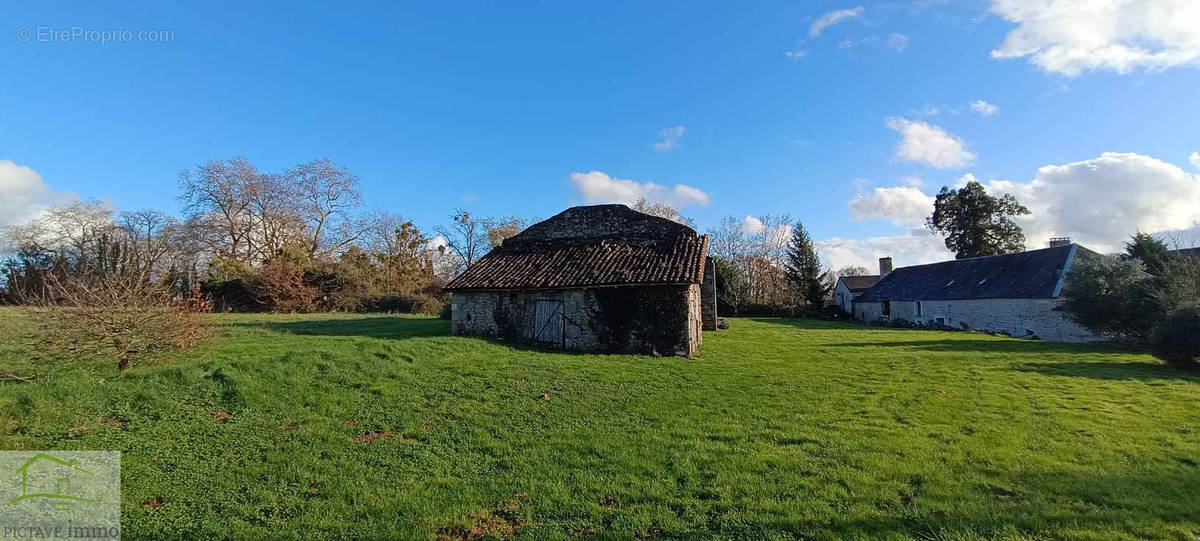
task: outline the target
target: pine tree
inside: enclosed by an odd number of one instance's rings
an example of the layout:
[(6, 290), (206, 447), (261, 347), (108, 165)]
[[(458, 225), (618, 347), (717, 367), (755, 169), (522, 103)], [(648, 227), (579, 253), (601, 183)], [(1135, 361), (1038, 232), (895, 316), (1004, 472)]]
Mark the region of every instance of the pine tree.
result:
[(833, 285), (829, 273), (822, 270), (820, 260), (811, 238), (802, 224), (797, 222), (793, 228), (792, 235), (787, 248), (785, 268), (786, 277), (790, 286), (812, 307), (818, 309), (823, 307), (825, 299), (832, 289)]
[(1125, 244), (1125, 252), (1119, 256), (1123, 260), (1140, 260), (1151, 275), (1162, 276), (1165, 272), (1167, 261), (1170, 255), (1168, 246), (1162, 241), (1146, 233), (1139, 231)]

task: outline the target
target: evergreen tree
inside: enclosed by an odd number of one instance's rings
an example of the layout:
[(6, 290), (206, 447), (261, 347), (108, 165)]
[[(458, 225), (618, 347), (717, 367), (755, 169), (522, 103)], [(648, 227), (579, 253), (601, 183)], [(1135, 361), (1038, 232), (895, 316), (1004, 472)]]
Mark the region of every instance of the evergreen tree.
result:
[(1157, 276), (1163, 276), (1169, 255), (1169, 247), (1161, 240), (1157, 239), (1150, 235), (1139, 231), (1135, 235), (1131, 236), (1130, 241), (1125, 244), (1125, 252), (1119, 257), (1123, 260), (1140, 260), (1150, 274)]
[(786, 275), (789, 285), (813, 308), (819, 308), (823, 307), (825, 299), (832, 289), (833, 285), (829, 273), (822, 270), (820, 260), (811, 238), (802, 224), (797, 222), (793, 228), (792, 236), (787, 246), (785, 268)]

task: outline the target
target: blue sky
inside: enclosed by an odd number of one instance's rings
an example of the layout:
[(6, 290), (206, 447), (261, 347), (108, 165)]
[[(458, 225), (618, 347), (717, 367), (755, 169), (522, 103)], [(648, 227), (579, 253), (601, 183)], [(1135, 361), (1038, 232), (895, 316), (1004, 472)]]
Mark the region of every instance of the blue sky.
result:
[[(37, 173), (43, 186), (19, 199), (30, 208), (56, 197), (106, 198), (122, 209), (153, 207), (174, 211), (177, 172), (207, 160), (243, 154), (265, 171), (278, 170), (317, 157), (329, 157), (360, 175), (366, 205), (404, 214), (429, 229), (457, 206), (484, 214), (547, 217), (569, 205), (615, 198), (646, 186), (603, 183), (612, 178), (666, 186), (644, 192), (680, 204), (703, 230), (722, 217), (790, 213), (824, 241), (833, 263), (861, 262), (897, 251), (908, 264), (942, 255), (923, 237), (912, 234), (924, 198), (970, 174), (998, 190), (1039, 199), (1030, 242), (1063, 233), (1104, 246), (1119, 244), (1119, 229), (1179, 230), (1195, 226), (1200, 216), (1177, 203), (1200, 203), (1200, 179), (1188, 157), (1199, 150), (1200, 12), (1186, 1), (1139, 2), (1111, 13), (1077, 14), (1083, 23), (1032, 1), (925, 2), (693, 2), (336, 4), (24, 3), (7, 7), (0, 42), (0, 159)], [(170, 30), (169, 42), (21, 41), (20, 29)], [(572, 173), (603, 172), (587, 190)], [(677, 195), (677, 183), (703, 192), (704, 198)], [(1151, 187), (1168, 195), (1146, 202), (1141, 194)], [(16, 182), (0, 180), (0, 190), (23, 189)], [(1112, 200), (1088, 200), (1116, 190)]]

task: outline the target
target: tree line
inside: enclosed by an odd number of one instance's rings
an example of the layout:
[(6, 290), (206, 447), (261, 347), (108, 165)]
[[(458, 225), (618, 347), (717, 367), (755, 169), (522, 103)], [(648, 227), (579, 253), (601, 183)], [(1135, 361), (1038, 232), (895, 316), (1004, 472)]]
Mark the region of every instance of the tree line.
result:
[(54, 301), (71, 277), (119, 276), (155, 285), (177, 300), (194, 296), (210, 299), (214, 310), (255, 311), (392, 311), (441, 313), (446, 300), (441, 287), (466, 266), (525, 225), (523, 219), (478, 217), (464, 211), (455, 211), (448, 226), (435, 228), (432, 236), (399, 214), (365, 208), (357, 175), (327, 159), (315, 159), (278, 172), (264, 172), (243, 156), (206, 162), (181, 172), (178, 179), (181, 216), (153, 209), (117, 212), (101, 201), (81, 201), (48, 208), (29, 222), (0, 230), (4, 247), (11, 253), (0, 265), (0, 301), (19, 304), (42, 304)]
[[(185, 343), (193, 339), (169, 334), (179, 313), (206, 311), (380, 311), (446, 314), (445, 283), (533, 221), (517, 217), (487, 217), (456, 208), (430, 236), (401, 215), (364, 208), (357, 175), (327, 159), (317, 159), (277, 172), (263, 172), (243, 157), (206, 162), (179, 173), (181, 217), (153, 209), (115, 213), (105, 202), (83, 201), (48, 208), (26, 224), (3, 228), (3, 242), (12, 254), (0, 263), (1, 302), (75, 308), (76, 313), (53, 326), (105, 328), (106, 339), (127, 350), (154, 349), (141, 342), (120, 338), (120, 329), (138, 326), (144, 314), (159, 313), (164, 342)], [(719, 312), (731, 315), (817, 315), (825, 307), (838, 276), (870, 274), (863, 267), (825, 268), (805, 226), (787, 215), (762, 215), (751, 225), (730, 215), (708, 230), (717, 278)], [(1191, 324), (1200, 290), (1196, 258), (1167, 258), (1165, 244), (1139, 232), (1124, 255), (1084, 262), (1066, 279), (1064, 310), (1074, 319), (1097, 333), (1145, 342)], [(960, 258), (1024, 251), (1025, 237), (1014, 218), (1030, 212), (1010, 195), (995, 197), (976, 181), (955, 189), (942, 188), (925, 223)], [(633, 208), (695, 227), (693, 222), (673, 207), (639, 200)]]

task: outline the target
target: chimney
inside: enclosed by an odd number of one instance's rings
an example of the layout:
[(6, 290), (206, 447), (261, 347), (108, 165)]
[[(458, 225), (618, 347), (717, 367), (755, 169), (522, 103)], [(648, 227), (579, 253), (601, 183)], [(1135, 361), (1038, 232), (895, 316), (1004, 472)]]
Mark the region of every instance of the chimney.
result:
[(885, 276), (890, 273), (893, 269), (893, 264), (891, 256), (885, 257), (879, 259), (879, 274), (881, 278)]
[(1049, 247), (1055, 247), (1068, 245), (1072, 243), (1070, 237), (1058, 237), (1049, 239)]

